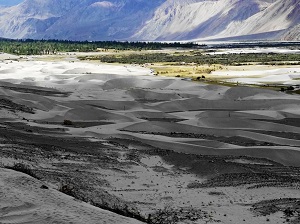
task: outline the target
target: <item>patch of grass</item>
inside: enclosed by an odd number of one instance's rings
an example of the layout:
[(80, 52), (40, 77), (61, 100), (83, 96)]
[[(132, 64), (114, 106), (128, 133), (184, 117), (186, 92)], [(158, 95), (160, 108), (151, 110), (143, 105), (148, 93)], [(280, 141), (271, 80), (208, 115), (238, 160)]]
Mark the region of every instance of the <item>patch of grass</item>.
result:
[(173, 77), (177, 76), (185, 78), (189, 77), (193, 78), (202, 77), (202, 75), (206, 75), (211, 73), (211, 72), (216, 70), (216, 67), (212, 66), (205, 65), (201, 66), (187, 65), (156, 65), (158, 64), (149, 67), (153, 70), (154, 70), (155, 74), (160, 75), (168, 76)]
[(295, 91), (293, 91), (293, 93), (298, 94), (300, 94), (300, 89), (299, 89)]

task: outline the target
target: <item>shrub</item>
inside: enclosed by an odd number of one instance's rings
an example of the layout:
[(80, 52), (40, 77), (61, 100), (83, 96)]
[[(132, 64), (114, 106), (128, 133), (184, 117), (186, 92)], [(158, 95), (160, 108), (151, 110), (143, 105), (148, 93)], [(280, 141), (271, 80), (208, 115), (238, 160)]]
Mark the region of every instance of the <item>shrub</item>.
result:
[(167, 205), (166, 207), (155, 212), (156, 213), (149, 214), (148, 218), (147, 223), (152, 224), (171, 224), (193, 222), (193, 223), (199, 219), (204, 220), (205, 220), (207, 224), (209, 221), (207, 220), (208, 216), (208, 213), (204, 211), (191, 207), (175, 208), (170, 207)]
[(69, 184), (61, 184), (60, 189), (59, 187), (59, 191), (70, 196), (77, 198), (76, 196), (75, 189), (72, 185), (71, 187), (71, 184), (67, 183)]
[(188, 189), (200, 188), (202, 185), (201, 183), (197, 182), (190, 182), (187, 186)]
[(288, 208), (283, 211), (283, 212), (286, 217), (292, 217), (294, 215), (294, 211), (290, 208)]
[(70, 120), (64, 120), (63, 124), (66, 125), (73, 125), (73, 122)]
[(294, 89), (294, 87), (292, 86), (290, 86), (288, 87), (287, 88), (288, 91), (293, 91)]

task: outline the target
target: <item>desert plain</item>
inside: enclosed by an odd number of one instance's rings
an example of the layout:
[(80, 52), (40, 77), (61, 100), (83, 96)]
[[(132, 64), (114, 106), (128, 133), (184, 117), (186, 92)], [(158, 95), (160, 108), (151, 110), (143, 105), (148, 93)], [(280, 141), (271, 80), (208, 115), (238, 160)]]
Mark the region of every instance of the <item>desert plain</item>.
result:
[[(2, 54), (0, 64), (0, 182), (0, 223), (79, 223), (95, 224), (106, 223), (219, 223), (229, 224), (300, 223), (300, 98), (298, 94), (272, 90), (261, 86), (253, 87), (245, 85), (293, 85), (296, 89), (300, 84), (300, 66), (242, 66), (213, 71), (205, 76), (220, 82), (194, 81), (188, 78), (157, 75), (152, 66), (102, 63), (97, 61), (79, 61), (77, 52), (55, 56), (17, 56)], [(220, 85), (222, 80), (231, 85)], [(31, 176), (17, 171), (27, 171)]]

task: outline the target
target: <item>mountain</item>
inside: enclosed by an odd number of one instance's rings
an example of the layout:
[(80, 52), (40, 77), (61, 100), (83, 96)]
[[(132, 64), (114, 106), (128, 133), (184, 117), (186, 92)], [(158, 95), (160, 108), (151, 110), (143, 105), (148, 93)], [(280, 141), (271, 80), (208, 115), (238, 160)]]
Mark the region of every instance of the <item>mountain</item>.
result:
[(274, 39), (278, 39), (290, 28), (300, 23), (300, 9), (298, 0), (273, 1), (271, 0), (215, 0), (206, 1), (200, 0), (197, 1), (193, 0), (185, 1), (184, 3), (180, 0), (166, 1), (160, 8), (156, 10), (154, 17), (134, 36), (138, 39), (153, 39), (166, 40), (170, 39), (175, 40), (208, 39)]
[(16, 6), (0, 8), (0, 36), (8, 38), (60, 39), (83, 40), (206, 40), (210, 39), (229, 40), (251, 40), (256, 39), (285, 40), (300, 40), (300, 0), (174, 0), (110, 0), (106, 1), (92, 0), (25, 0)]
[(300, 41), (300, 24), (298, 25), (297, 25), (293, 27), (289, 30), (282, 36), (282, 40), (289, 41), (293, 40), (294, 41)]
[(149, 1), (141, 0), (114, 0), (108, 1), (86, 0), (26, 0), (20, 4), (12, 7), (8, 7), (0, 9), (0, 36), (9, 38), (64, 39), (80, 40), (119, 39), (127, 38), (133, 35), (141, 25), (149, 19), (151, 14), (164, 0)]
[[(137, 32), (142, 25), (148, 20), (151, 19), (151, 16), (154, 11), (164, 0), (149, 1), (143, 0), (120, 0), (102, 1), (88, 0), (84, 1), (80, 0), (77, 6), (73, 8), (72, 12), (68, 13), (63, 16), (47, 30), (45, 34), (34, 36), (40, 38), (61, 39), (59, 38), (68, 39), (91, 40), (97, 40), (102, 39), (106, 40), (117, 39), (127, 39)], [(60, 28), (64, 27), (64, 29)]]

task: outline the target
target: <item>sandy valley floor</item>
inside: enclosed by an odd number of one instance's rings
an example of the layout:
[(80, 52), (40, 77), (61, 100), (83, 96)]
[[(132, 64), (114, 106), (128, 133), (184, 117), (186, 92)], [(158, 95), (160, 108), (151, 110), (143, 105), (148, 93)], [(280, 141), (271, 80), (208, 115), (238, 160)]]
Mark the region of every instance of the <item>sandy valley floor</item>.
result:
[[(176, 219), (182, 223), (262, 223), (297, 223), (300, 199), (300, 100), (299, 95), (292, 95), (258, 88), (217, 86), (175, 78), (154, 76), (150, 69), (134, 66), (112, 65), (77, 61), (73, 56), (59, 60), (49, 60), (31, 57), (20, 60), (1, 60), (0, 65), (0, 161), (3, 167), (19, 163), (28, 164), (40, 180), (6, 169), (0, 169), (0, 223), (139, 223), (139, 221), (113, 214), (92, 205), (104, 208), (130, 210), (154, 221), (157, 214), (166, 219)], [(68, 185), (77, 199), (64, 195), (56, 189)], [(294, 212), (289, 218), (284, 212), (288, 208)], [(70, 120), (72, 124), (64, 126), (64, 120)], [(39, 188), (44, 184), (48, 189)], [(22, 197), (20, 192), (27, 192)]]

